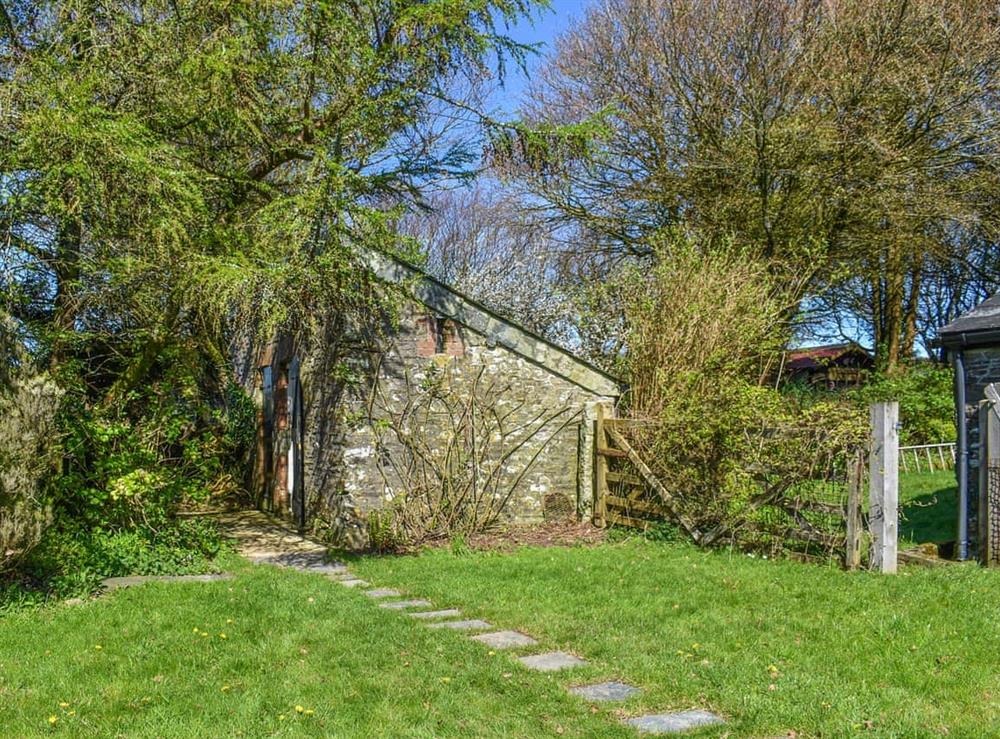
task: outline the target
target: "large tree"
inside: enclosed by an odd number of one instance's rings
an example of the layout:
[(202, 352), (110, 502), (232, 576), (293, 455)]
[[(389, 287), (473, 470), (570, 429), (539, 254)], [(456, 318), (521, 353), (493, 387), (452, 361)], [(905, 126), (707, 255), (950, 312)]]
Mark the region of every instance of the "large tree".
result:
[[(1000, 125), (1000, 21), (995, 4), (979, 0), (712, 0), (610, 0), (593, 6), (579, 24), (560, 39), (523, 112), (532, 134), (523, 137), (514, 172), (553, 220), (576, 227), (586, 238), (587, 253), (607, 262), (655, 258), (647, 247), (651, 234), (678, 222), (701, 233), (703, 243), (748, 249), (804, 299), (820, 295), (833, 310), (849, 312), (869, 332), (883, 367), (891, 368), (913, 352), (927, 266), (951, 259), (956, 246), (985, 240), (995, 245), (998, 219), (994, 202), (1000, 153), (997, 136)], [(566, 132), (585, 122), (599, 134), (567, 147)]]
[(0, 233), (2, 306), (55, 367), (73, 353), (74, 342), (99, 336), (119, 354), (116, 393), (137, 382), (164, 343), (186, 333), (222, 361), (221, 328), (247, 315), (263, 325), (290, 323), (356, 297), (363, 276), (353, 255), (359, 245), (390, 248), (395, 244), (385, 206), (415, 200), (428, 182), (464, 174), (472, 160), (469, 150), (446, 139), (432, 122), (456, 75), (479, 73), (493, 60), (519, 60), (526, 51), (497, 28), (531, 10), (535, 0), (236, 0), (1, 0), (0, 5)]

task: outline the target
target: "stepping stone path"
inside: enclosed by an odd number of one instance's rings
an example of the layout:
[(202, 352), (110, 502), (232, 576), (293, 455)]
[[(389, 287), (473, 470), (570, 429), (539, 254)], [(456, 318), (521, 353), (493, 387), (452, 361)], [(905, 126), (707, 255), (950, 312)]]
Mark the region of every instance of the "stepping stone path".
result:
[(536, 645), (538, 642), (531, 637), (522, 633), (515, 631), (498, 631), (498, 632), (476, 635), (469, 638), (496, 649), (506, 649)]
[(150, 582), (207, 582), (233, 579), (234, 575), (227, 573), (217, 574), (187, 575), (173, 575), (114, 577), (103, 580), (101, 585), (106, 589), (111, 590), (130, 587)]
[(569, 688), (569, 692), (590, 701), (605, 702), (626, 700), (628, 698), (641, 692), (638, 688), (619, 682), (607, 682), (597, 684), (580, 686)]
[[(294, 532), (286, 525), (260, 512), (238, 512), (217, 517), (218, 521), (236, 541), (241, 553), (255, 563), (275, 565), (323, 575), (346, 587), (368, 589), (370, 584), (352, 574), (344, 564), (327, 561), (327, 548)], [(642, 734), (674, 734), (701, 727), (725, 723), (717, 714), (702, 710), (689, 710), (680, 712), (639, 716), (623, 720)], [(489, 622), (477, 619), (442, 621), (433, 620), (462, 616), (458, 608), (408, 613), (407, 608), (432, 606), (424, 598), (379, 603), (381, 608), (398, 610), (411, 617), (426, 621), (429, 628), (474, 631), (483, 631), (495, 628)], [(639, 688), (618, 681), (570, 687), (570, 693), (589, 701), (622, 701), (640, 692)], [(587, 661), (568, 653), (557, 651), (519, 657), (519, 661), (528, 669), (550, 672), (587, 666)], [(537, 641), (530, 636), (516, 631), (496, 631), (468, 637), (495, 649), (510, 649), (536, 645)], [(111, 589), (135, 585), (150, 581), (207, 581), (233, 578), (230, 574), (211, 575), (111, 578), (104, 581), (105, 588)], [(374, 588), (365, 591), (371, 599), (397, 597), (402, 594), (393, 588)]]
[(408, 615), (414, 618), (426, 620), (449, 617), (457, 617), (461, 615), (461, 611), (458, 609), (443, 609), (445, 610), (418, 612), (409, 612)]
[(430, 601), (423, 599), (413, 599), (407, 600), (380, 603), (378, 607), (386, 609), (396, 609), (400, 610), (415, 607), (429, 607), (433, 605)]
[(695, 728), (724, 723), (722, 718), (715, 714), (702, 710), (690, 710), (674, 713), (642, 716), (629, 719), (625, 722), (644, 734), (667, 734), (684, 732)]
[(365, 591), (365, 595), (371, 598), (376, 598), (397, 597), (403, 594), (399, 591), (391, 588), (376, 588)]
[(429, 628), (435, 628), (461, 630), (484, 630), (493, 628), (492, 624), (482, 620), (474, 619), (470, 620), (465, 620), (441, 622), (434, 622), (426, 624)]
[(556, 651), (541, 654), (526, 656), (518, 658), (521, 663), (526, 667), (533, 670), (547, 672), (586, 666), (588, 662), (575, 656), (561, 651)]

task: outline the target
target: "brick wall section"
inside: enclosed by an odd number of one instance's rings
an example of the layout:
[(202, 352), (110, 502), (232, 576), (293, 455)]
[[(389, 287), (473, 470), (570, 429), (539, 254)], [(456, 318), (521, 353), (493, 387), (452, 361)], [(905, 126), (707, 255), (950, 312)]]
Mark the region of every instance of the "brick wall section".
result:
[[(379, 472), (375, 433), (368, 413), (372, 407), (377, 418), (382, 398), (391, 403), (403, 402), (408, 392), (423, 392), (419, 387), (431, 372), (448, 372), (460, 394), (483, 367), (485, 377), (509, 387), (500, 402), (508, 408), (520, 407), (509, 420), (511, 426), (543, 412), (550, 414), (565, 408), (566, 412), (511, 458), (507, 466), (514, 475), (548, 441), (517, 486), (507, 512), (508, 518), (521, 522), (541, 521), (545, 496), (554, 493), (565, 496), (584, 516), (589, 514), (591, 491), (592, 431), (595, 403), (612, 404), (615, 399), (596, 394), (450, 320), (436, 323), (443, 328), (443, 352), (428, 353), (428, 342), (433, 338), (438, 349), (442, 343), (428, 334), (433, 323), (424, 307), (412, 302), (406, 309), (389, 343), (381, 352), (366, 351), (348, 335), (336, 338), (337, 348), (330, 343), (305, 352), (302, 371), (306, 421), (305, 464), (308, 516), (329, 524), (328, 537), (348, 547), (365, 545), (364, 513), (384, 506), (388, 498), (398, 493), (398, 481)], [(422, 432), (433, 438), (446, 432), (430, 422)], [(371, 389), (376, 381), (380, 391), (373, 407)], [(350, 370), (332, 372), (333, 365)], [(571, 418), (556, 434), (556, 427)]]

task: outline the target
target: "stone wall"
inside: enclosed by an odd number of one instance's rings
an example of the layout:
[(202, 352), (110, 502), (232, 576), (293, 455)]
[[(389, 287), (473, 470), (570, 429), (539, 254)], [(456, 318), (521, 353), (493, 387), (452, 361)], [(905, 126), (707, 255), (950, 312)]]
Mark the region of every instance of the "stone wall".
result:
[(965, 410), (968, 438), (969, 461), (968, 466), (968, 483), (970, 494), (970, 504), (973, 516), (977, 513), (976, 500), (978, 493), (979, 451), (979, 417), (978, 406), (981, 401), (986, 399), (985, 388), (992, 383), (1000, 383), (1000, 347), (967, 349), (963, 352), (964, 357), (966, 388), (966, 406)]
[(589, 516), (592, 485), (592, 432), (596, 403), (613, 405), (614, 397), (588, 390), (516, 352), (452, 320), (437, 316), (413, 301), (405, 306), (397, 326), (380, 343), (363, 339), (364, 331), (330, 328), (325, 339), (302, 351), (305, 416), (305, 475), (309, 519), (329, 525), (328, 537), (350, 546), (363, 546), (366, 535), (364, 514), (383, 507), (408, 486), (398, 467), (412, 457), (413, 442), (401, 443), (399, 420), (418, 407), (404, 432), (419, 435), (424, 447), (439, 451), (449, 448), (449, 434), (456, 423), (455, 412), (464, 401), (478, 413), (493, 414), (493, 422), (478, 421), (477, 428), (490, 430), (488, 469), (500, 468), (497, 490), (514, 490), (503, 516), (519, 522), (541, 521), (548, 511), (572, 511)]

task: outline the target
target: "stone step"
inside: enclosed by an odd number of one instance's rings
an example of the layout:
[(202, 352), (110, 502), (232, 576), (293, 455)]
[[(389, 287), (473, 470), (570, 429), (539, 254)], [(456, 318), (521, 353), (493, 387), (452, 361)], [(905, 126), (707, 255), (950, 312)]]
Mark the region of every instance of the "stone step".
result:
[(451, 629), (460, 630), (484, 630), (493, 628), (492, 624), (482, 620), (474, 619), (469, 620), (447, 621), (426, 623), (426, 625), (431, 628)]
[(695, 728), (725, 723), (721, 717), (713, 713), (698, 709), (679, 712), (641, 716), (625, 720), (625, 723), (637, 729), (639, 733), (657, 735), (682, 733)]
[(484, 644), (495, 649), (507, 649), (537, 645), (538, 642), (533, 638), (520, 632), (514, 631), (499, 631), (490, 633), (477, 635), (469, 637), (470, 639)]
[(389, 602), (383, 602), (379, 604), (379, 608), (392, 609), (398, 609), (400, 610), (415, 607), (420, 607), (424, 608), (433, 606), (430, 601), (423, 599), (411, 599), (409, 600), (405, 600)]
[(371, 584), (366, 581), (359, 579), (345, 579), (337, 581), (338, 583), (346, 587), (359, 587), (366, 588)]
[(605, 702), (625, 700), (641, 692), (639, 688), (623, 683), (614, 681), (602, 683), (572, 687), (568, 689), (570, 693), (590, 701)]
[(371, 598), (376, 598), (397, 597), (402, 595), (400, 591), (392, 588), (375, 588), (365, 592), (365, 595)]
[(563, 670), (585, 666), (589, 663), (584, 660), (573, 655), (559, 651), (526, 656), (518, 658), (521, 663), (529, 669), (546, 672)]
[(431, 620), (430, 619), (446, 618), (457, 617), (461, 615), (461, 610), (452, 608), (434, 611), (416, 612), (411, 612), (406, 614), (414, 618)]

